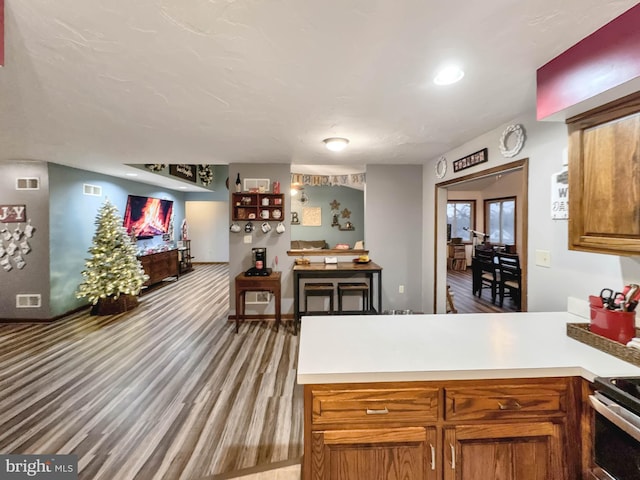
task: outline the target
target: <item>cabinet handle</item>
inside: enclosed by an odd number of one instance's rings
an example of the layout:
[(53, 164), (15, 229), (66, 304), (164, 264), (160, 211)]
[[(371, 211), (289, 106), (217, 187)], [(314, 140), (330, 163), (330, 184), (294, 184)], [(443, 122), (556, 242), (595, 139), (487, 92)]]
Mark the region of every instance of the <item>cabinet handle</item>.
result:
[(431, 444), (430, 443), (431, 455), (431, 463), (430, 461), (431, 470), (435, 470), (435, 447)]
[(510, 403), (504, 403), (504, 404), (499, 401), (498, 400), (498, 405), (500, 410), (518, 410), (522, 408), (522, 406), (515, 400), (511, 400)]
[(451, 455), (451, 469), (454, 470), (455, 470), (455, 449), (454, 445), (450, 443)]
[(366, 414), (369, 415), (382, 415), (390, 413), (386, 406), (382, 409), (371, 409), (367, 408), (366, 410)]

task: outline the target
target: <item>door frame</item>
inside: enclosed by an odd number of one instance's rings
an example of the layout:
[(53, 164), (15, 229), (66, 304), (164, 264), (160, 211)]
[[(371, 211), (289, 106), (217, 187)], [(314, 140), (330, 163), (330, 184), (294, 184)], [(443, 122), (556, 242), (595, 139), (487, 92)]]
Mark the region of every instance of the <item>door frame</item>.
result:
[[(448, 191), (448, 187), (464, 182), (502, 173), (513, 170), (522, 169), (522, 237), (520, 255), (522, 274), (521, 311), (526, 312), (528, 308), (527, 292), (528, 288), (528, 182), (529, 174), (528, 170), (529, 159), (525, 158), (520, 160), (514, 161), (443, 182), (435, 184), (435, 199), (434, 206), (435, 210), (434, 221), (434, 283), (433, 312), (438, 313), (446, 313), (446, 255), (441, 258), (440, 251), (446, 252), (446, 248), (438, 249), (439, 241), (446, 245), (446, 228), (438, 228), (443, 214), (446, 219), (446, 201), (442, 203), (442, 196)], [(438, 272), (443, 268), (445, 272), (444, 286), (439, 280)], [(438, 304), (444, 307), (442, 312), (438, 311)], [(439, 295), (443, 297), (439, 303)]]

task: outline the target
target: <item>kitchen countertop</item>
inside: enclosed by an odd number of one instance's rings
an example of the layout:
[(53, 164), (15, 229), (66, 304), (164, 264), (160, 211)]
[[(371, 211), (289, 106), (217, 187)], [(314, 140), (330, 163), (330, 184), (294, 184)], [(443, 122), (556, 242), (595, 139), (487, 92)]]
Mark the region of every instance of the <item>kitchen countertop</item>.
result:
[(640, 376), (640, 368), (572, 339), (566, 335), (566, 323), (586, 323), (587, 319), (564, 312), (524, 312), (494, 314), (327, 316), (302, 318), (297, 378), (298, 384), (312, 384), (358, 382), (414, 381), (549, 377), (560, 376), (580, 376), (591, 381), (597, 376)]

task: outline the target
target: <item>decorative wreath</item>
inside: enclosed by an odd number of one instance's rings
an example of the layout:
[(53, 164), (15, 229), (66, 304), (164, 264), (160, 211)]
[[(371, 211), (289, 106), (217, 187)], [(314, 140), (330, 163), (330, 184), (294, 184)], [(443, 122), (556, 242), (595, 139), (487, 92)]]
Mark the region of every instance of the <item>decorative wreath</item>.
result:
[(166, 166), (166, 164), (145, 164), (145, 167), (154, 172), (157, 172), (163, 170)]
[(200, 165), (198, 168), (198, 175), (203, 185), (207, 186), (213, 182), (214, 176), (212, 168), (208, 165)]
[[(513, 157), (518, 154), (524, 145), (525, 139), (525, 134), (523, 126), (519, 124), (515, 125), (511, 125), (506, 128), (502, 134), (500, 139), (499, 146), (500, 151), (503, 156), (508, 158)], [(512, 149), (508, 149), (506, 144), (508, 137), (512, 134), (515, 136), (516, 142)]]
[(435, 171), (436, 177), (440, 179), (444, 177), (446, 173), (447, 167), (447, 161), (445, 157), (441, 156), (437, 162), (435, 166)]

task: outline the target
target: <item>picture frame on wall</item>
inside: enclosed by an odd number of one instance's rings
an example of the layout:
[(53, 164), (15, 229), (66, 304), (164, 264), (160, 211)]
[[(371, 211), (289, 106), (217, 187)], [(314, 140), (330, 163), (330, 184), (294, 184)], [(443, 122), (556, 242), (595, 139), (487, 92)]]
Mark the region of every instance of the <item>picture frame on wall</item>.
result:
[(196, 183), (197, 181), (197, 165), (179, 164), (171, 164), (169, 167), (169, 171), (170, 175), (189, 181)]
[(245, 178), (243, 181), (243, 191), (248, 192), (253, 192), (264, 193), (270, 191), (270, 179)]

